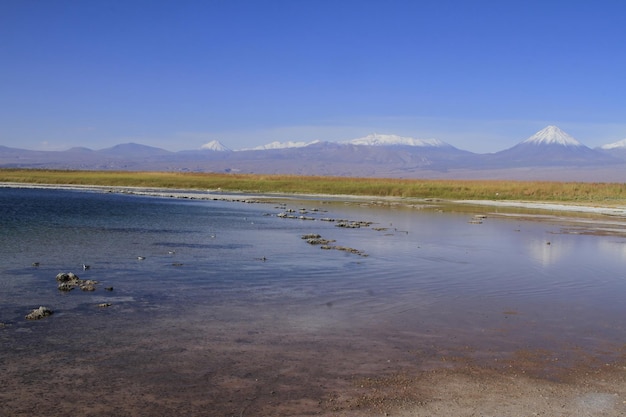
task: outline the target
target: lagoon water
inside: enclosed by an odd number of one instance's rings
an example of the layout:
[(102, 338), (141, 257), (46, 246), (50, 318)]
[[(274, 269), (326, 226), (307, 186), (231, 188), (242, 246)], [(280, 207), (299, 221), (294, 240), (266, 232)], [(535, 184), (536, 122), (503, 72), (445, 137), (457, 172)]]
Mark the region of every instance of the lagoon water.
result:
[[(273, 409), (272, 415), (315, 414), (355, 378), (443, 366), (442, 358), (457, 358), (491, 367), (527, 352), (529, 372), (548, 379), (585, 359), (589, 364), (610, 362), (620, 356), (625, 341), (626, 239), (619, 219), (587, 218), (584, 224), (561, 216), (514, 215), (491, 208), (475, 208), (431, 202), (420, 205), (274, 197), (256, 205), (237, 201), (166, 198), (111, 192), (41, 189), (0, 188), (0, 378), (5, 392), (0, 397), (0, 415), (171, 415), (260, 415)], [(99, 282), (96, 291), (58, 291), (55, 274), (70, 272)], [(319, 234), (333, 245), (357, 249), (358, 254), (308, 244), (302, 235)], [(27, 321), (23, 316), (42, 304), (55, 312), (43, 320)], [(339, 219), (373, 222), (358, 228), (337, 227)], [(310, 220), (277, 217), (291, 209)], [(481, 223), (472, 221), (474, 214), (486, 214)]]

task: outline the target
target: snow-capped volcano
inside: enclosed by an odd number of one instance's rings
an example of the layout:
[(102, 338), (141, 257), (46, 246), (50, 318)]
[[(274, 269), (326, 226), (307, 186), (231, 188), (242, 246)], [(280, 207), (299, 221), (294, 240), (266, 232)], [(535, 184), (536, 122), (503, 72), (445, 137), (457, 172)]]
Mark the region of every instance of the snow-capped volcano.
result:
[(408, 137), (404, 137), (396, 135), (380, 134), (374, 133), (361, 138), (353, 139), (342, 143), (345, 143), (354, 145), (377, 146), (406, 146), (429, 147), (447, 147), (452, 146), (438, 139), (419, 139)]
[(616, 163), (616, 159), (610, 156), (589, 148), (555, 126), (548, 126), (524, 141), (519, 143), (511, 148), (498, 152), (485, 159), (488, 163), (507, 167), (530, 166), (541, 166), (590, 165), (598, 165)]
[(223, 145), (220, 141), (216, 140), (214, 140), (202, 145), (201, 148), (203, 150), (216, 151), (221, 152), (230, 151), (230, 149)]
[(521, 143), (531, 144), (544, 145), (580, 146), (584, 146), (584, 145), (557, 127), (551, 125), (539, 131)]

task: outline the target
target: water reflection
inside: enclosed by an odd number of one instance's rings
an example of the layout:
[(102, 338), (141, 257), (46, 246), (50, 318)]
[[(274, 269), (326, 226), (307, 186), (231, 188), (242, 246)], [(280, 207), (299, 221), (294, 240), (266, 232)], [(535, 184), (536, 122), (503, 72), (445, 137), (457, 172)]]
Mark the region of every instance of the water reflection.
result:
[(598, 252), (605, 253), (610, 257), (614, 257), (619, 260), (626, 261), (626, 239), (619, 240), (611, 239), (597, 239), (598, 247)]
[(575, 250), (575, 246), (570, 242), (556, 238), (553, 235), (550, 240), (542, 239), (534, 239), (531, 241), (527, 242), (527, 251), (531, 259), (539, 265), (545, 267), (556, 264), (569, 254), (567, 253)]

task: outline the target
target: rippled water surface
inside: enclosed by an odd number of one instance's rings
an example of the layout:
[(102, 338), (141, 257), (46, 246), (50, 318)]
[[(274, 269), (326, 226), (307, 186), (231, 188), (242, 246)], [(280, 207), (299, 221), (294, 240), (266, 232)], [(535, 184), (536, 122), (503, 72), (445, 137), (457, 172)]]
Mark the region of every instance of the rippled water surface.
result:
[[(433, 204), (424, 206), (288, 199), (260, 203), (162, 198), (112, 193), (61, 190), (0, 188), (0, 366), (6, 383), (33, 405), (20, 408), (6, 399), (4, 405), (25, 414), (43, 406), (24, 392), (42, 376), (58, 381), (86, 381), (111, 396), (111, 404), (92, 407), (93, 416), (142, 407), (161, 396), (172, 395), (169, 405), (160, 404), (163, 413), (193, 409), (199, 396), (210, 406), (246, 387), (247, 379), (284, 365), (293, 386), (324, 372), (365, 372), (408, 352), (417, 364), (417, 353), (468, 349), (475, 358), (500, 358), (522, 349), (545, 349), (565, 359), (574, 351), (605, 359), (620, 352), (625, 339), (626, 239), (620, 234), (595, 234), (561, 219), (536, 221), (529, 217), (499, 216), (494, 208), (472, 213), (468, 208)], [(55, 274), (69, 272), (100, 282), (95, 292), (58, 291)], [(312, 232), (332, 241), (329, 245), (355, 249), (356, 253), (310, 245), (301, 236)], [(26, 321), (23, 316), (41, 304), (56, 312), (40, 321)], [(74, 412), (69, 392), (51, 414)], [(167, 391), (154, 381), (187, 387), (184, 394)], [(371, 222), (358, 228), (337, 227), (340, 220)], [(487, 214), (482, 222), (473, 220), (476, 213)], [(98, 374), (108, 381), (103, 388), (97, 380)], [(123, 395), (129, 384), (136, 388)], [(297, 218), (279, 217), (280, 212)]]

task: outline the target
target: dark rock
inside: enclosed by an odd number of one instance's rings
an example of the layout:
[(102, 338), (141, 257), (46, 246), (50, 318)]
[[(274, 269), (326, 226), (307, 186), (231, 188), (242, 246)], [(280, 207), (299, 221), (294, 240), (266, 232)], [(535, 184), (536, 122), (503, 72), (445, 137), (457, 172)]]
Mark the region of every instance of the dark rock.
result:
[(93, 280), (81, 280), (78, 276), (71, 272), (61, 273), (57, 274), (56, 279), (59, 283), (58, 288), (61, 291), (69, 292), (70, 291), (77, 287), (84, 291), (95, 291), (96, 287), (97, 281)]
[(40, 306), (39, 308), (33, 310), (28, 314), (24, 317), (28, 320), (38, 320), (49, 316), (53, 314), (53, 311), (48, 308), (44, 306)]
[(312, 245), (326, 245), (330, 243), (334, 242), (334, 240), (330, 240), (326, 239), (319, 237), (321, 238), (311, 238), (306, 240), (307, 242), (308, 243)]
[(301, 238), (306, 240), (307, 239), (312, 239), (321, 238), (321, 235), (317, 234), (305, 234), (304, 236), (303, 234)]
[(74, 273), (70, 272), (66, 273), (61, 273), (57, 274), (56, 279), (57, 281), (62, 282), (68, 282), (75, 281), (79, 279)]

